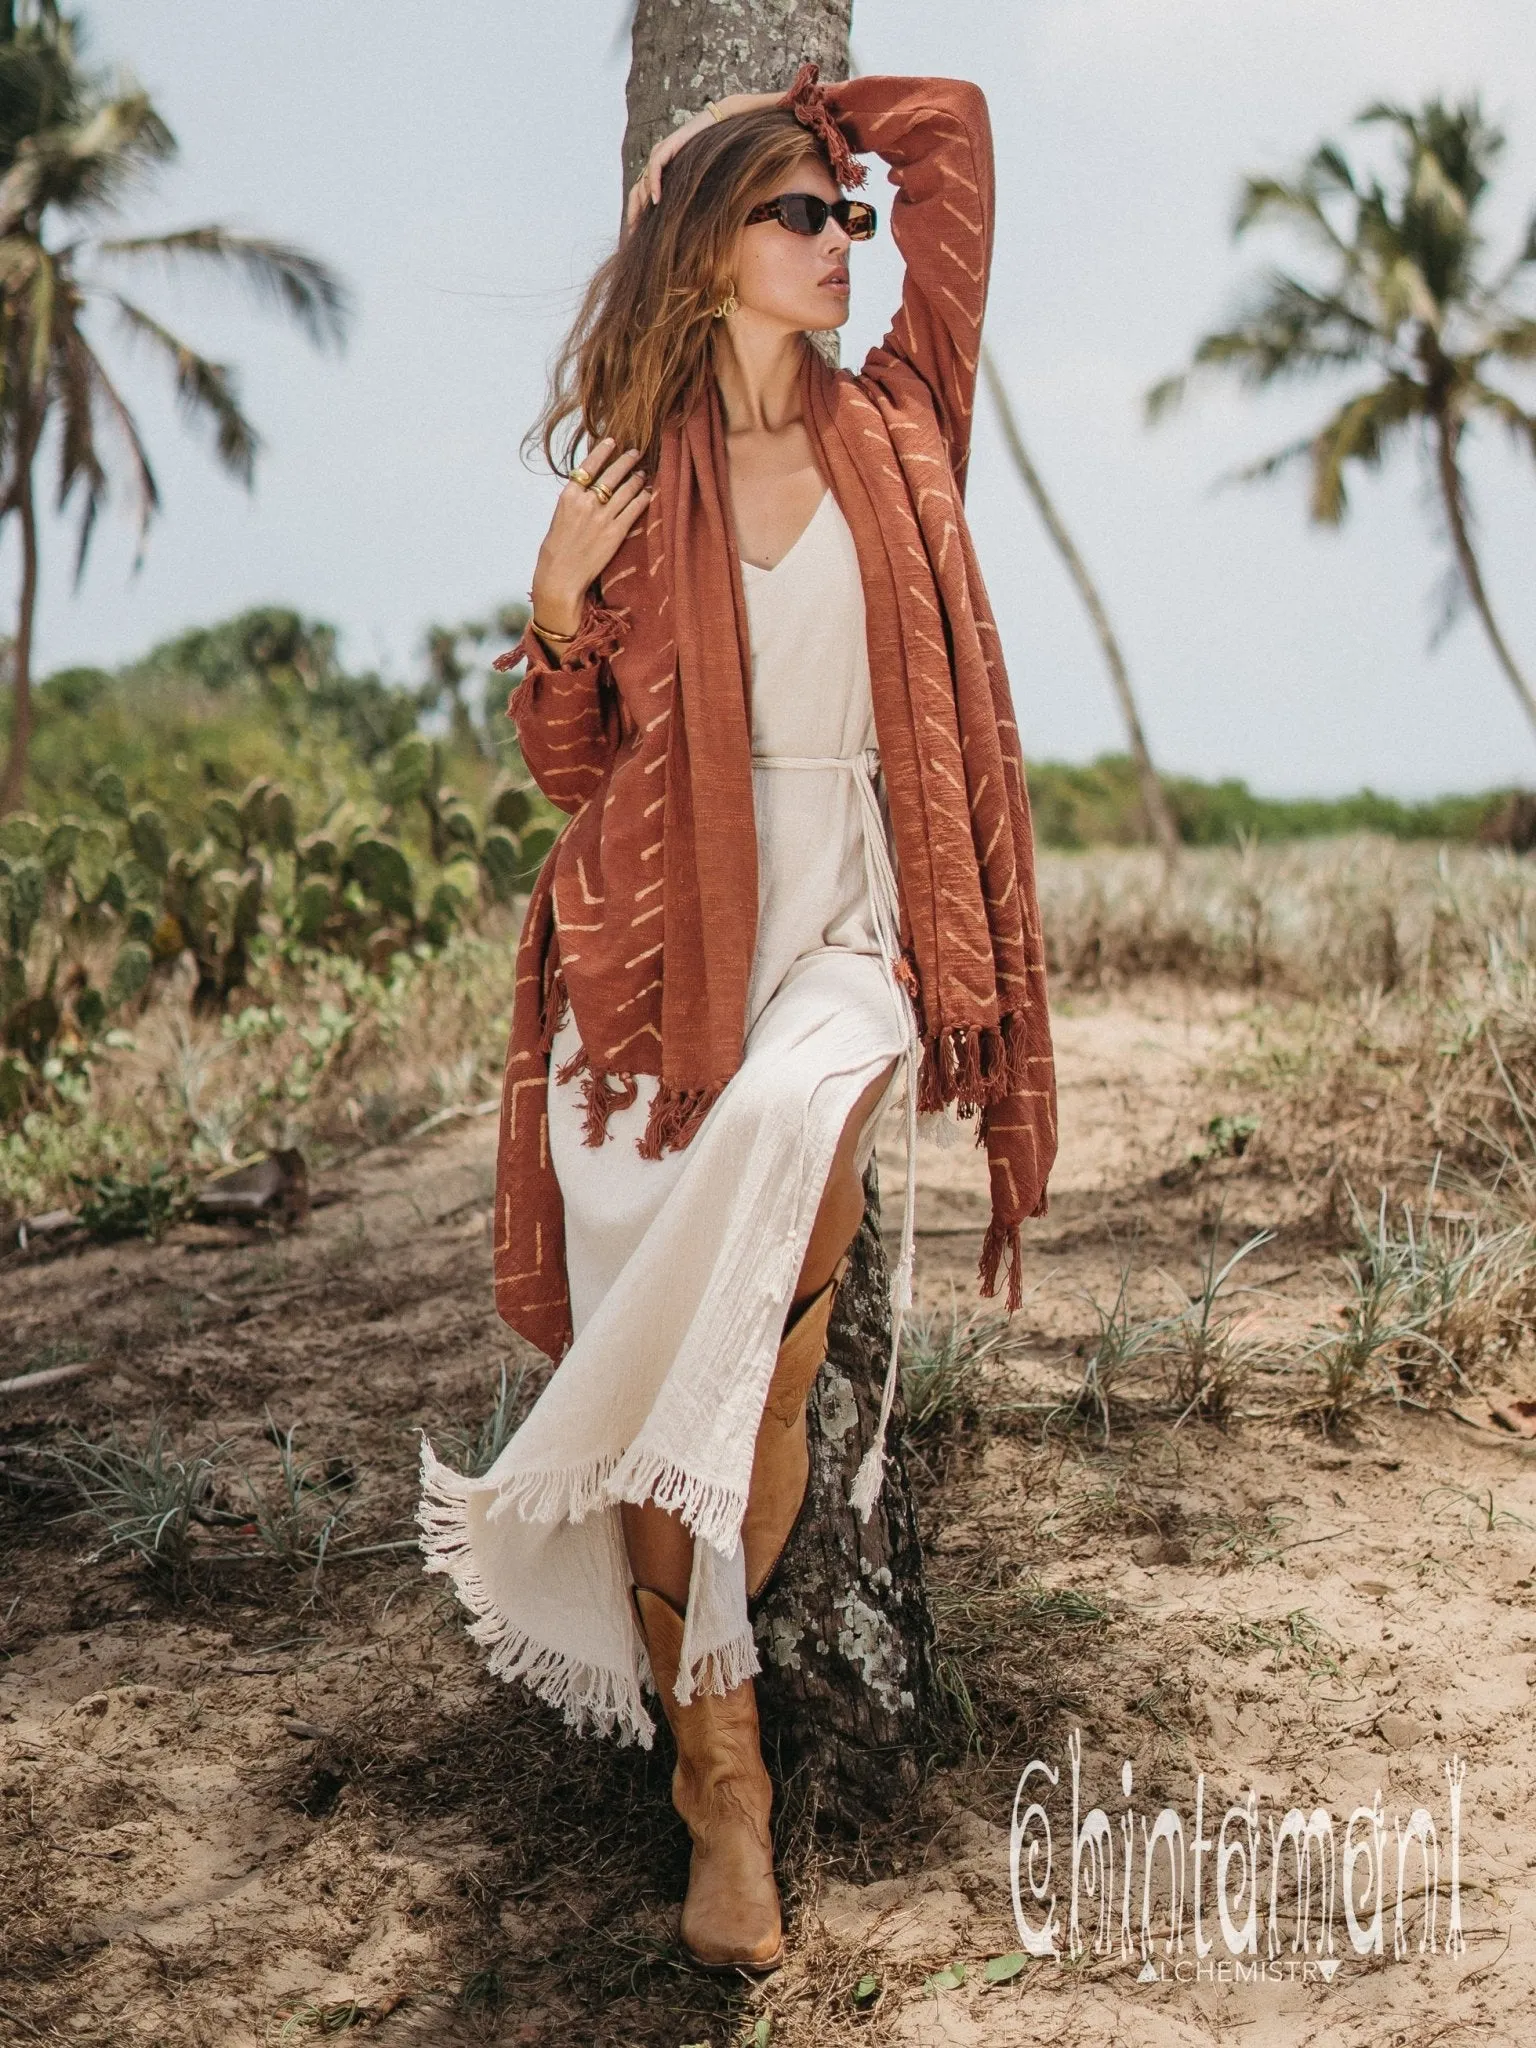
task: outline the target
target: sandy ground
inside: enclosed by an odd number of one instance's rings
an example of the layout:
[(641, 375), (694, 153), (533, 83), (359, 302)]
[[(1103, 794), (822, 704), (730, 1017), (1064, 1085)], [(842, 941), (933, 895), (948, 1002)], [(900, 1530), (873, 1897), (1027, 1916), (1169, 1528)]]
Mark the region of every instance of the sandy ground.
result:
[[(1355, 1435), (1328, 1441), (1294, 1418), (1304, 1368), (1254, 1377), (1228, 1430), (1176, 1417), (1154, 1386), (1132, 1386), (1108, 1429), (1047, 1427), (1046, 1409), (1080, 1380), (1084, 1351), (1129, 1262), (1138, 1310), (1164, 1312), (1194, 1279), (1204, 1232), (1278, 1234), (1247, 1262), (1255, 1330), (1290, 1346), (1338, 1311), (1343, 1270), (1284, 1178), (1238, 1161), (1178, 1174), (1214, 1114), (1255, 1108), (1220, 1077), (1247, 1028), (1237, 1010), (1173, 991), (1059, 1007), (1062, 1149), (1050, 1215), (1030, 1230), (1030, 1292), (975, 1416), (925, 1448), (919, 1495), (942, 1647), (967, 1684), (975, 1719), (903, 1823), (856, 1845), (819, 1843), (784, 1869), (790, 1960), (761, 1986), (718, 1984), (680, 1969), (670, 1944), (688, 1849), (667, 1802), (668, 1756), (569, 1740), (554, 1715), (484, 1677), (445, 1590), (387, 1544), (409, 1534), (417, 1429), (474, 1428), (502, 1366), (528, 1359), (490, 1310), (485, 1227), (495, 1134), (487, 1119), (355, 1161), (303, 1234), (257, 1248), (204, 1231), (0, 1269), (0, 1340), (13, 1369), (82, 1334), (99, 1365), (91, 1377), (0, 1411), (0, 1469), (29, 1470), (17, 1447), (164, 1413), (180, 1446), (232, 1437), (251, 1468), (271, 1472), (266, 1408), (350, 1507), (320, 1582), (264, 1562), (201, 1570), (169, 1592), (121, 1560), (83, 1561), (89, 1536), (24, 1483), (0, 1490), (0, 2042), (257, 2044), (355, 2028), (385, 2040), (594, 2043), (1183, 2043), (1526, 2042), (1536, 1986), (1531, 1686), (1536, 1683), (1536, 1477), (1530, 1449), (1450, 1415), (1377, 1405)], [(1345, 1820), (1381, 1794), (1386, 1910), (1382, 1953), (1355, 1953), (1334, 1874), (1332, 1973), (1293, 1948), (1294, 1882), (1279, 1886), (1278, 1955), (1269, 1957), (1269, 1833), (1291, 1808), (1328, 1808), (1342, 1858)], [(985, 1181), (979, 1153), (924, 1148), (920, 1174), (918, 1304), (970, 1303)], [(1018, 1777), (1035, 1759), (1060, 1775), (1030, 1780), (1050, 1822), (1061, 1955), (985, 1967), (1022, 1947), (1010, 1892), (1010, 1820)], [(1192, 1838), (1199, 1794), (1205, 1833), (1202, 1957), (1184, 1899), (1183, 1946), (1167, 1951), (1166, 1883), (1153, 1884), (1150, 1982), (1140, 1944), (1145, 1829), (1170, 1807)], [(1216, 1837), (1251, 1791), (1258, 1805), (1257, 1957), (1232, 1955), (1216, 1911)], [(1077, 1885), (1086, 1953), (1069, 1956), (1073, 1738), (1081, 1738), (1081, 1809), (1106, 1809), (1114, 1851), (1107, 1952), (1092, 1952), (1098, 1904)], [(1424, 1953), (1422, 1852), (1405, 1852), (1403, 1957), (1393, 1955), (1400, 1840), (1420, 1806), (1435, 1824), (1437, 1938)], [(891, 1239), (900, 1225), (900, 1117), (893, 1111), (878, 1148)], [(1128, 1900), (1120, 1821), (1136, 1820)], [(1226, 1891), (1240, 1922), (1242, 1864), (1231, 1863)], [(1024, 1882), (1028, 1927), (1045, 1920)]]

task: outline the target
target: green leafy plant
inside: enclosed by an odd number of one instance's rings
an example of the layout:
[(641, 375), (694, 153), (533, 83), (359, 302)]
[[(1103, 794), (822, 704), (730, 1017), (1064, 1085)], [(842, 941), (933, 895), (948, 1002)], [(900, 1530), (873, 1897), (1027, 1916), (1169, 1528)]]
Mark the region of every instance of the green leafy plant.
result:
[(266, 1434), (278, 1452), (278, 1484), (275, 1492), (260, 1487), (243, 1465), (235, 1468), (250, 1505), (249, 1523), (263, 1552), (291, 1571), (310, 1569), (318, 1580), (333, 1538), (351, 1512), (350, 1474), (340, 1468), (302, 1463), (294, 1449), (295, 1424), (281, 1430), (265, 1408)]
[(952, 1302), (948, 1309), (904, 1313), (901, 1337), (901, 1387), (907, 1411), (906, 1434), (916, 1442), (961, 1419), (973, 1409), (979, 1368), (988, 1357), (995, 1355), (1008, 1336), (1007, 1318), (995, 1312), (965, 1311)]
[(1225, 1421), (1230, 1414), (1237, 1394), (1261, 1351), (1255, 1340), (1244, 1333), (1243, 1319), (1223, 1307), (1234, 1275), (1244, 1260), (1275, 1238), (1273, 1229), (1255, 1232), (1218, 1267), (1222, 1210), (1218, 1212), (1201, 1265), (1199, 1289), (1192, 1295), (1179, 1288), (1184, 1304), (1165, 1326), (1164, 1346), (1171, 1365), (1175, 1399), (1181, 1404), (1180, 1423), (1193, 1413), (1212, 1421)]
[(216, 1507), (215, 1489), (228, 1440), (185, 1455), (175, 1455), (163, 1416), (153, 1416), (143, 1442), (125, 1440), (114, 1423), (105, 1439), (93, 1440), (72, 1428), (53, 1453), (81, 1504), (79, 1513), (96, 1529), (99, 1539), (87, 1562), (126, 1550), (152, 1570), (173, 1577), (183, 1573), (193, 1557), (193, 1529), (198, 1525), (213, 1527), (241, 1520)]
[(108, 1241), (140, 1235), (157, 1241), (167, 1227), (189, 1212), (194, 1194), (189, 1178), (157, 1162), (142, 1180), (113, 1174), (92, 1178), (73, 1176), (83, 1192), (77, 1215), (82, 1226), (96, 1237)]

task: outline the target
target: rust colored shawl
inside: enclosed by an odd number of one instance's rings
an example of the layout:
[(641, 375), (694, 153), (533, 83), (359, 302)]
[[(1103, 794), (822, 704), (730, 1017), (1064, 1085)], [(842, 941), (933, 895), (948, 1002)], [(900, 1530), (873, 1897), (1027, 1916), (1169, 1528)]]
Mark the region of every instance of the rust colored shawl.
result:
[[(915, 1001), (922, 1040), (918, 1109), (973, 1115), (989, 1161), (991, 1213), (977, 1268), (982, 1294), (994, 1295), (1006, 1251), (1009, 1311), (1021, 1302), (1019, 1222), (1043, 1212), (1056, 1142), (1056, 1098), (1028, 800), (1010, 685), (962, 506), (979, 342), (993, 238), (993, 168), (987, 102), (975, 84), (946, 78), (869, 76), (824, 88), (805, 64), (785, 100), (809, 126), (886, 160), (897, 184), (890, 222), (907, 271), (893, 326), (857, 372), (831, 369), (807, 343), (800, 375), (804, 417), (821, 469), (853, 534), (863, 580), (874, 719), (889, 801), (901, 899), (901, 978)], [(705, 398), (664, 430), (654, 495), (591, 592), (579, 633), (555, 666), (531, 628), (497, 666), (528, 665), (508, 703), (532, 777), (570, 818), (533, 884), (520, 939), (499, 1142), (494, 1235), (495, 1300), (502, 1319), (556, 1361), (572, 1341), (561, 1197), (548, 1150), (547, 1092), (551, 1042), (570, 1004), (582, 1045), (557, 1078), (582, 1073), (588, 1144), (604, 1143), (609, 1113), (636, 1101), (638, 1074), (659, 1077), (639, 1151), (648, 1158), (685, 1145), (741, 1062), (758, 897), (750, 743), (750, 648), (718, 386), (710, 379)]]

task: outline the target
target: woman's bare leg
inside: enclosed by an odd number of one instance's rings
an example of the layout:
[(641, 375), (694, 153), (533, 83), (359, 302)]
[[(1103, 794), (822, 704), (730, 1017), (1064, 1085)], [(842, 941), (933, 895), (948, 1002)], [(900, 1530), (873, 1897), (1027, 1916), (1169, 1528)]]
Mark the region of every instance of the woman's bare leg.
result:
[(861, 1178), (853, 1165), (857, 1146), (867, 1118), (887, 1087), (897, 1062), (893, 1060), (863, 1091), (847, 1118), (835, 1153), (796, 1284), (790, 1311), (821, 1289), (857, 1233), (864, 1214), (865, 1199)]
[[(845, 1122), (828, 1176), (798, 1278), (790, 1312), (824, 1285), (859, 1228), (865, 1207), (862, 1184), (852, 1162), (866, 1120), (888, 1084), (896, 1063), (894, 1059), (861, 1094)], [(622, 1531), (635, 1582), (666, 1594), (680, 1610), (686, 1607), (693, 1557), (693, 1537), (678, 1515), (649, 1501), (620, 1503)]]
[(659, 1508), (653, 1499), (640, 1503), (624, 1501), (619, 1504), (624, 1539), (635, 1583), (664, 1593), (680, 1611), (686, 1608), (692, 1566), (693, 1544), (691, 1533), (675, 1513)]

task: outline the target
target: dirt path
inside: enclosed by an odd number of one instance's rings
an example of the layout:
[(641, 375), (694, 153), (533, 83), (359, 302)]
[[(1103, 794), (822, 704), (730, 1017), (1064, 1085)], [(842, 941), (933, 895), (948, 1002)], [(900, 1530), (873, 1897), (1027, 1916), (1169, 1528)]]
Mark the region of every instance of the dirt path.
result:
[[(1045, 1408), (1071, 1392), (1127, 1264), (1139, 1313), (1166, 1312), (1219, 1213), (1223, 1243), (1277, 1230), (1248, 1263), (1257, 1328), (1295, 1340), (1342, 1299), (1337, 1256), (1308, 1230), (1293, 1190), (1235, 1160), (1179, 1173), (1215, 1114), (1258, 1109), (1206, 1072), (1246, 1029), (1235, 1013), (1175, 992), (1060, 1008), (1063, 1150), (1049, 1216), (1031, 1230), (1031, 1292), (979, 1400), (923, 1446), (922, 1510), (945, 1653), (969, 1694), (977, 1741), (938, 1769), (918, 1812), (857, 1849), (788, 1844), (789, 1965), (759, 1989), (713, 1985), (677, 1970), (668, 1938), (686, 1875), (686, 1841), (667, 1804), (667, 1757), (570, 1740), (554, 1715), (484, 1678), (453, 1606), (408, 1553), (372, 1550), (409, 1532), (417, 1429), (473, 1431), (520, 1349), (489, 1308), (485, 1222), (495, 1133), (482, 1121), (356, 1161), (302, 1236), (257, 1249), (199, 1234), (0, 1270), (0, 1339), (15, 1370), (86, 1334), (98, 1370), (0, 1418), (0, 1645), (0, 2042), (252, 2044), (353, 2029), (397, 2041), (708, 2043), (817, 2041), (1231, 2043), (1523, 2042), (1536, 1985), (1531, 1683), (1536, 1683), (1536, 1474), (1528, 1450), (1446, 1416), (1378, 1405), (1357, 1437), (1329, 1442), (1292, 1419), (1303, 1368), (1246, 1385), (1241, 1405), (1271, 1413), (1218, 1429), (1174, 1413), (1133, 1374), (1109, 1427), (1046, 1428)], [(178, 1449), (233, 1437), (239, 1459), (271, 1476), (265, 1409), (326, 1483), (304, 1512), (346, 1510), (320, 1581), (263, 1561), (198, 1572), (172, 1598), (123, 1561), (81, 1562), (90, 1539), (33, 1486), (25, 1444), (163, 1417)], [(1021, 1946), (1009, 1895), (1009, 1819), (1019, 1774), (1036, 1758), (1061, 1776), (1031, 1781), (1051, 1820), (1057, 1920), (1069, 1918), (1073, 1732), (1081, 1731), (1081, 1806), (1107, 1810), (1114, 1852), (1109, 1953), (1036, 1960), (988, 1984), (983, 1966)], [(1385, 1828), (1385, 1952), (1356, 1955), (1334, 1887), (1332, 1981), (1292, 1953), (1293, 1881), (1279, 1887), (1281, 1954), (1268, 1960), (1269, 1822), (1324, 1805), (1336, 1829), (1380, 1790)], [(1165, 1884), (1152, 1888), (1155, 1981), (1141, 1982), (1142, 1834), (1170, 1806), (1193, 1835), (1199, 1777), (1205, 1837), (1251, 1789), (1259, 1804), (1258, 1981), (1240, 1982), (1215, 1910), (1215, 1850), (1206, 1853), (1200, 1973), (1185, 1899), (1182, 1952), (1164, 1953)], [(970, 1302), (986, 1182), (979, 1153), (923, 1149), (917, 1306)], [(1420, 1850), (1404, 1859), (1406, 1958), (1392, 1956), (1399, 1830), (1421, 1805), (1435, 1822), (1439, 1880), (1436, 1952), (1420, 1954)], [(1452, 1755), (1465, 1760), (1455, 1831), (1463, 1953), (1444, 1953), (1452, 1901)], [(879, 1145), (882, 1184), (900, 1203), (900, 1125), (894, 1114)], [(1132, 1897), (1124, 1900), (1121, 1815), (1137, 1817)], [(1091, 1942), (1098, 1908), (1079, 1884), (1079, 1920)]]

